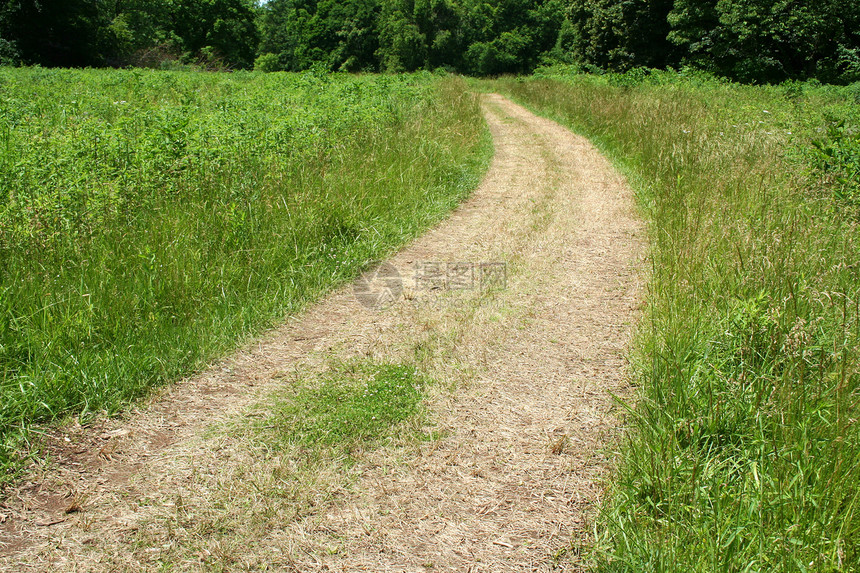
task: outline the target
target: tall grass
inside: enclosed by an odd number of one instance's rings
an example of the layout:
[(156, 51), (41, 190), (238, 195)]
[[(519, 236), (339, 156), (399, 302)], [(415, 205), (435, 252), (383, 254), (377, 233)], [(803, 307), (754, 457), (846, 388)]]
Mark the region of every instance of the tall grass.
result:
[(851, 158), (860, 156), (851, 143), (860, 123), (855, 89), (796, 84), (772, 87), (738, 86), (709, 78), (657, 73), (649, 76), (563, 76), (501, 81), (495, 87), (592, 138), (627, 172), (650, 226), (650, 275), (647, 304), (633, 354), (635, 381), (641, 387), (637, 402), (629, 407), (629, 432), (621, 447), (609, 494), (597, 521), (596, 566), (601, 571), (854, 571), (860, 569), (860, 374), (860, 255)]
[(208, 74), (131, 71), (71, 71), (36, 69), (0, 69), (0, 473), (26, 446), (30, 427), (65, 416), (111, 412), (155, 386), (184, 375), (270, 326), (437, 221), (475, 187), (490, 155), (489, 139), (475, 98), (466, 94), (461, 81), (424, 74), (408, 76), (331, 76), (275, 74)]

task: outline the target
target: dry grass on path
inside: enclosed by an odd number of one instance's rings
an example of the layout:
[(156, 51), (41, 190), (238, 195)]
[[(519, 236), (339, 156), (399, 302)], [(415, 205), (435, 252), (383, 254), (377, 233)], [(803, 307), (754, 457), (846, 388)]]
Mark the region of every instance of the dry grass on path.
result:
[[(610, 393), (625, 392), (625, 349), (640, 300), (644, 232), (635, 216), (631, 189), (586, 140), (495, 95), (485, 96), (485, 110), (496, 144), (496, 156), (484, 183), (447, 221), (400, 252), (391, 262), (404, 278), (404, 291), (393, 304), (377, 310), (358, 305), (351, 289), (336, 292), (254, 346), (197, 377), (177, 385), (146, 408), (98, 429), (68, 428), (56, 436), (57, 462), (34, 472), (0, 508), (0, 566), (12, 570), (264, 570), (329, 571), (494, 571), (575, 570), (577, 561), (571, 551), (586, 534), (584, 525), (601, 493), (606, 462), (600, 454), (617, 425)], [(317, 376), (335, 363), (354, 359), (414, 364), (438, 383), (430, 387), (423, 416), (386, 445), (358, 453), (348, 465), (338, 459), (300, 460), (301, 450), (277, 450), (250, 428), (266, 415), (270, 395), (285, 385)], [(458, 290), (416, 281), (416, 271), (433, 262), (466, 264), (439, 267), (450, 276), (463, 269), (476, 273), (476, 288)], [(480, 289), (481, 263), (505, 263), (506, 283), (490, 290)]]

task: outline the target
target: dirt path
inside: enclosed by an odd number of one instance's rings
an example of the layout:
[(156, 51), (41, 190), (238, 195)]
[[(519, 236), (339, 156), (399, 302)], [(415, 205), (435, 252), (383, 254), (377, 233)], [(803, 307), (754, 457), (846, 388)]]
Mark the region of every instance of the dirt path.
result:
[[(371, 309), (358, 303), (351, 287), (333, 294), (252, 347), (193, 379), (182, 382), (144, 408), (97, 430), (71, 427), (53, 437), (58, 457), (50, 467), (38, 468), (0, 508), (0, 568), (11, 571), (228, 570), (363, 571), (523, 571), (576, 569), (574, 553), (586, 519), (603, 489), (599, 481), (605, 465), (599, 450), (616, 426), (610, 394), (625, 391), (625, 347), (639, 302), (643, 232), (634, 215), (631, 190), (587, 141), (497, 95), (485, 96), (485, 109), (497, 152), (484, 184), (448, 220), (399, 253), (391, 262), (403, 278), (404, 290), (393, 304)], [(401, 439), (364, 455), (347, 469), (334, 462), (301, 469), (294, 458), (273, 450), (246, 428), (266, 413), (257, 406), (280, 387), (326, 368), (334, 360), (355, 358), (414, 363), (439, 382), (431, 390), (421, 430), (434, 439)]]

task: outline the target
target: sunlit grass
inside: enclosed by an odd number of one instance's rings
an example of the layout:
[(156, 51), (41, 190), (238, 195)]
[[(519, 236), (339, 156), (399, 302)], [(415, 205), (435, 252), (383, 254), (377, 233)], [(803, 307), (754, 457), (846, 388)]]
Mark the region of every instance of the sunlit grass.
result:
[[(502, 81), (494, 86), (594, 139), (628, 175), (650, 226), (650, 277), (647, 306), (632, 357), (640, 393), (627, 418), (632, 427), (620, 450), (608, 497), (597, 523), (595, 566), (604, 571), (853, 571), (860, 568), (860, 393), (860, 288), (857, 213), (852, 195), (853, 138), (860, 124), (855, 89), (810, 85), (754, 87), (727, 84), (702, 76), (687, 77), (666, 73), (643, 78), (579, 76)], [(829, 138), (835, 150), (823, 161), (818, 143)], [(842, 137), (832, 136), (836, 124)]]
[(319, 380), (309, 384), (292, 386), (288, 393), (275, 399), (265, 419), (267, 439), (288, 448), (294, 447), (340, 453), (348, 453), (355, 449), (369, 446), (392, 434), (400, 424), (412, 418), (419, 412), (423, 389), (427, 383), (414, 366), (406, 364), (392, 364), (363, 361), (354, 361), (336, 365)]
[(75, 413), (85, 419), (100, 412), (112, 412), (154, 387), (186, 374), (274, 324), (439, 220), (476, 186), (492, 151), (476, 99), (466, 93), (462, 81), (424, 74), (403, 76), (319, 76), (311, 74), (205, 74), (140, 71), (52, 70), (0, 69), (0, 469), (26, 450), (30, 427)]

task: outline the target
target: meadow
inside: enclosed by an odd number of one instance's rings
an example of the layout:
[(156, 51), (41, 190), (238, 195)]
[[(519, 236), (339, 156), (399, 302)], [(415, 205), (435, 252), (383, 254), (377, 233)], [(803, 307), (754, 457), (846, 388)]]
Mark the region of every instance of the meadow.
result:
[[(476, 99), (460, 79), (426, 73), (397, 76), (70, 70), (0, 68), (0, 474), (12, 478), (24, 455), (37, 453), (40, 429), (74, 415), (82, 421), (119, 411), (154, 388), (190, 374), (283, 320), (438, 221), (478, 184), (492, 150)], [(599, 571), (852, 571), (860, 569), (860, 300), (860, 87), (791, 82), (776, 86), (742, 86), (692, 71), (586, 75), (556, 67), (531, 76), (482, 83), (591, 138), (629, 178), (649, 229), (648, 286), (631, 358), (635, 398), (622, 401), (626, 427), (587, 555)], [(351, 364), (316, 388), (299, 387), (279, 409), (274, 424), (290, 443), (315, 443), (347, 424), (357, 432), (341, 438), (347, 450), (417, 412), (425, 379), (409, 366)]]
[(135, 70), (53, 70), (37, 68), (0, 68), (0, 475), (12, 476), (24, 456), (37, 450), (39, 427), (73, 416), (84, 422), (96, 415), (116, 412), (158, 386), (185, 376), (276, 324), (438, 221), (477, 185), (491, 155), (491, 143), (475, 97), (466, 93), (464, 81), (425, 73), (395, 76), (166, 72)]
[(623, 401), (627, 431), (617, 450), (607, 498), (594, 524), (593, 565), (600, 571), (857, 571), (860, 567), (860, 262), (858, 239), (860, 180), (860, 85), (841, 87), (792, 82), (776, 86), (741, 86), (698, 73), (637, 70), (626, 74), (583, 75), (556, 68), (526, 78), (501, 80), (490, 86), (590, 137), (624, 171), (637, 192), (639, 204), (650, 230), (649, 278), (643, 315), (632, 350), (632, 381), (637, 389), (635, 399)]

